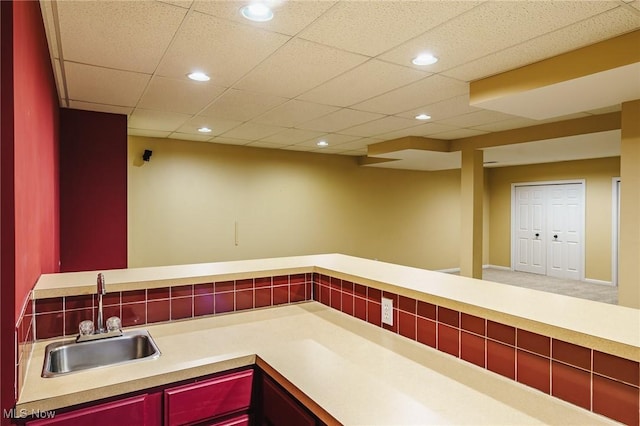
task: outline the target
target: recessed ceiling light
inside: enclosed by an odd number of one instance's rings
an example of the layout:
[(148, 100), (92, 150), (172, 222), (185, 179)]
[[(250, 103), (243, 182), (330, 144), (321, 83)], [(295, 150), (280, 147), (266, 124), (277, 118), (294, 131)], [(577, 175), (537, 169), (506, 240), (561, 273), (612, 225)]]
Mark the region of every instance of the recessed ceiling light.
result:
[(435, 63), (439, 60), (437, 58), (431, 54), (420, 54), (412, 60), (412, 63), (416, 65), (430, 65)]
[(318, 141), (316, 145), (320, 147), (326, 147), (330, 144), (327, 141), (321, 140), (319, 141)]
[(193, 72), (187, 75), (189, 79), (196, 81), (202, 81), (202, 82), (211, 80), (210, 79), (210, 77), (206, 74), (202, 72)]
[(274, 16), (272, 11), (266, 4), (262, 3), (252, 3), (240, 9), (242, 16), (249, 20), (257, 22), (266, 22), (271, 20)]
[(202, 133), (211, 133), (212, 131), (212, 129), (207, 127), (200, 127), (202, 128), (198, 128), (198, 131)]
[(419, 120), (427, 120), (431, 118), (431, 116), (426, 114), (420, 114), (415, 116), (415, 118)]

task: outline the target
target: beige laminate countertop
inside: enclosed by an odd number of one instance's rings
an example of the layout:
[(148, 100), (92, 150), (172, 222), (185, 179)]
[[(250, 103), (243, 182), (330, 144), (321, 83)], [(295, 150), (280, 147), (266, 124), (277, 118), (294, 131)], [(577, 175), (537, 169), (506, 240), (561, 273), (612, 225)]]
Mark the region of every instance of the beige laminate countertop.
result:
[(39, 377), (46, 342), (36, 342), (17, 409), (49, 410), (251, 364), (259, 357), (337, 420), (346, 425), (450, 424), (497, 425), (557, 424), (568, 425), (615, 424), (611, 420), (579, 408), (430, 348), (353, 318), (315, 302), (305, 303), (155, 325), (146, 327), (163, 353), (159, 359), (81, 372), (49, 379)]
[[(315, 255), (186, 265), (124, 269), (103, 271), (110, 291), (119, 291), (283, 274), (314, 272), (327, 274), (465, 312), (620, 356), (640, 362), (640, 310), (607, 304), (426, 270), (338, 254)], [(42, 275), (33, 290), (33, 298), (40, 298), (95, 293), (96, 271), (71, 273)]]

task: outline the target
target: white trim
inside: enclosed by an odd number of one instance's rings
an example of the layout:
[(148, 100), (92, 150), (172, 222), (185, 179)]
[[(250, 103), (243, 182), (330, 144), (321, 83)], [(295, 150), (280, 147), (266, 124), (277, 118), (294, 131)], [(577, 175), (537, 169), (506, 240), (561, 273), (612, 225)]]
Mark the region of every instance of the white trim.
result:
[(516, 242), (515, 219), (515, 209), (516, 205), (515, 195), (516, 187), (527, 186), (546, 186), (550, 185), (581, 184), (582, 200), (582, 210), (581, 237), (581, 248), (580, 271), (579, 281), (585, 281), (585, 272), (586, 266), (585, 262), (586, 250), (586, 201), (586, 179), (572, 179), (570, 180), (536, 181), (528, 182), (519, 182), (511, 184), (511, 225), (510, 252), (511, 270), (514, 270), (515, 260), (515, 246)]
[(611, 260), (611, 266), (612, 276), (611, 285), (616, 286), (618, 285), (618, 262), (619, 230), (618, 226), (619, 214), (619, 200), (618, 183), (622, 180), (619, 176), (612, 178), (612, 247), (611, 251), (612, 255)]
[(616, 286), (610, 281), (597, 280), (595, 279), (585, 278), (583, 281), (587, 283), (599, 285), (610, 286)]
[(459, 268), (452, 268), (435, 270), (435, 272), (447, 273), (451, 273), (460, 272), (461, 270), (461, 268), (457, 267)]
[(488, 264), (490, 265), (485, 265), (484, 264), (483, 269), (490, 269), (506, 271), (512, 271), (514, 270), (510, 267), (495, 265)]

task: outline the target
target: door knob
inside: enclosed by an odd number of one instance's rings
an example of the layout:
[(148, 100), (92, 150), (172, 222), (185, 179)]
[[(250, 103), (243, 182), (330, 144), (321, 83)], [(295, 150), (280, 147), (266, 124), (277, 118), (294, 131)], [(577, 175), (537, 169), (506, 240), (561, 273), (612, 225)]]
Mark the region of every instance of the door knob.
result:
[(558, 237), (557, 233), (555, 236), (554, 234), (554, 239), (557, 239)]
[(540, 235), (541, 234), (537, 233), (536, 232), (535, 237), (539, 237)]

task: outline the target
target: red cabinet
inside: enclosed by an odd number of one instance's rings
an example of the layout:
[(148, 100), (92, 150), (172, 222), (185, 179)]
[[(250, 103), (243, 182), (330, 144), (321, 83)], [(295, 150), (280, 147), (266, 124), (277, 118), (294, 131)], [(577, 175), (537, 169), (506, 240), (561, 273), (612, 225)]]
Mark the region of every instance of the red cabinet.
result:
[(316, 418), (304, 409), (300, 403), (266, 375), (263, 375), (262, 384), (262, 397), (259, 403), (261, 406), (261, 418), (258, 424), (262, 426), (316, 426)]

